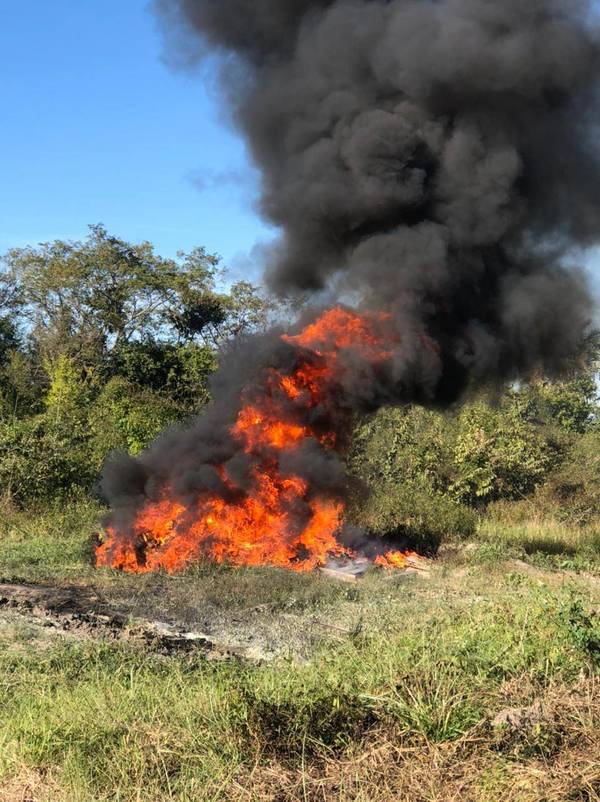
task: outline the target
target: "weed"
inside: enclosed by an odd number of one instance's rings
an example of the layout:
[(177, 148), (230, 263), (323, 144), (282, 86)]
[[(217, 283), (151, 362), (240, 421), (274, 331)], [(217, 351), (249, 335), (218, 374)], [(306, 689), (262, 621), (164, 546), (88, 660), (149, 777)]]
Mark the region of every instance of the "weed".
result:
[(559, 619), (565, 627), (571, 641), (576, 648), (586, 655), (594, 666), (598, 666), (600, 662), (600, 632), (595, 614), (589, 611), (580, 595), (572, 591), (570, 595), (559, 609)]

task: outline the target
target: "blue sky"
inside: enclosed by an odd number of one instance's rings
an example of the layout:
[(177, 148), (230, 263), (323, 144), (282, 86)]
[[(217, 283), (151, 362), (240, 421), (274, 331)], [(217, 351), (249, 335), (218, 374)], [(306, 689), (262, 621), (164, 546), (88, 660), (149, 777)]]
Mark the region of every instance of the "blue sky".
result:
[(165, 257), (198, 244), (222, 255), (236, 277), (259, 278), (254, 261), (245, 259), (255, 244), (268, 240), (273, 234), (252, 209), (257, 182), (240, 139), (225, 122), (210, 78), (170, 70), (161, 59), (163, 42), (154, 17), (149, 13), (146, 0), (0, 0), (2, 23), (0, 30), (0, 95), (2, 114), (0, 129), (0, 250), (57, 238), (82, 238), (88, 224), (103, 222), (112, 232), (131, 241), (150, 240)]
[(114, 234), (136, 241), (149, 238), (164, 256), (201, 244), (243, 270), (241, 256), (272, 234), (252, 210), (256, 179), (249, 167), (243, 144), (223, 121), (213, 89), (200, 76), (171, 71), (161, 60), (162, 38), (145, 0), (0, 0), (3, 21), (0, 30), (0, 59), (2, 118), (0, 129), (0, 249), (59, 238), (81, 238), (90, 223), (103, 222)]

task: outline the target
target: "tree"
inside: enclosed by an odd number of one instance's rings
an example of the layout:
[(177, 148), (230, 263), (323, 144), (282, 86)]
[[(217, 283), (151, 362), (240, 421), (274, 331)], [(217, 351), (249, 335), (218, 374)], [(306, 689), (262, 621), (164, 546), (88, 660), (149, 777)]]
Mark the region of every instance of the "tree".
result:
[(519, 499), (531, 494), (546, 478), (560, 457), (553, 443), (539, 427), (523, 419), (518, 408), (508, 400), (494, 408), (480, 399), (464, 407), (458, 415), (456, 436), (453, 445), (454, 479), (449, 488), (449, 493), (464, 503), (477, 506), (499, 499)]
[(523, 418), (532, 422), (554, 426), (558, 426), (567, 432), (581, 434), (589, 430), (598, 419), (600, 411), (598, 392), (598, 375), (600, 367), (600, 332), (593, 330), (584, 343), (580, 354), (570, 365), (561, 379), (552, 381), (542, 377), (512, 392), (512, 399)]
[(227, 288), (218, 258), (199, 247), (172, 260), (160, 257), (149, 242), (133, 245), (109, 234), (103, 226), (97, 225), (83, 242), (59, 240), (34, 247), (13, 249), (0, 259), (0, 491), (21, 504), (45, 500), (79, 488), (89, 492), (97, 480), (101, 464), (112, 449), (123, 448), (135, 454), (148, 445), (164, 427), (180, 421), (209, 401), (208, 378), (217, 369), (217, 348), (225, 338), (266, 325), (269, 305), (251, 284), (242, 281)]
[(176, 260), (157, 256), (151, 243), (131, 244), (108, 233), (102, 225), (95, 225), (84, 242), (59, 240), (34, 247), (12, 249), (3, 257), (4, 269), (0, 277), (0, 310), (17, 315), (43, 361), (53, 362), (62, 354), (66, 354), (85, 370), (92, 371), (110, 362), (110, 355), (135, 342), (193, 342), (200, 345), (214, 347), (231, 335), (264, 325), (269, 307), (253, 286), (245, 282), (234, 285), (229, 293), (217, 291), (223, 276), (218, 257), (196, 247), (188, 254), (180, 253)]

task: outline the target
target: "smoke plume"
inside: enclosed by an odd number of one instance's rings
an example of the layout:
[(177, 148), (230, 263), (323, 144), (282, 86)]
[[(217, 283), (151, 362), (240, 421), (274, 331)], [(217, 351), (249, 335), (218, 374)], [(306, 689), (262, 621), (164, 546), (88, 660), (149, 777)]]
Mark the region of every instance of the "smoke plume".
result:
[(262, 212), (284, 231), (267, 276), (271, 287), (284, 294), (335, 287), (339, 293), (354, 293), (369, 305), (394, 309), (409, 333), (415, 326), (431, 332), (447, 354), (445, 369), (463, 373), (452, 380), (512, 377), (540, 364), (553, 371), (576, 346), (590, 313), (583, 275), (563, 268), (565, 253), (599, 242), (600, 162), (597, 148), (599, 37), (591, 22), (591, 3), (569, 0), (160, 0), (158, 6), (170, 24), (220, 52), (235, 117), (263, 174)]
[[(592, 3), (578, 0), (155, 0), (158, 11), (180, 53), (216, 56), (236, 123), (244, 134), (262, 175), (261, 212), (283, 232), (267, 269), (267, 282), (275, 292), (304, 299), (320, 293), (383, 313), (390, 351), (384, 364), (347, 352), (333, 382), (336, 405), (324, 404), (328, 427), (340, 434), (348, 411), (410, 401), (442, 406), (457, 400), (470, 385), (525, 377), (537, 370), (556, 374), (578, 349), (591, 317), (591, 305), (583, 272), (569, 262), (600, 240), (600, 157), (597, 145), (600, 38), (592, 19)], [(273, 333), (231, 346), (213, 385), (213, 405), (200, 423), (165, 438), (138, 461), (122, 460), (107, 470), (103, 486), (123, 529), (132, 514), (167, 487), (189, 510), (204, 493), (251, 493), (254, 459), (231, 433), (250, 387), (265, 388), (271, 370), (288, 377), (299, 363), (298, 347)], [(279, 465), (327, 493), (342, 496), (344, 480), (338, 457), (321, 443), (313, 428), (303, 446), (276, 456)], [(286, 399), (285, 414), (297, 419), (296, 399)], [(226, 482), (215, 466), (228, 465)], [(306, 414), (319, 417), (313, 405)]]

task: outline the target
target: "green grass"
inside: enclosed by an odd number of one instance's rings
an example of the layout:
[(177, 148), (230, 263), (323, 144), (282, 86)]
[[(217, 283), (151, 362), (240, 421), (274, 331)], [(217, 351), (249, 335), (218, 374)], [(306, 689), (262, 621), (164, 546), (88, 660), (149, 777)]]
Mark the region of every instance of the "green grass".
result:
[[(4, 510), (0, 542), (0, 576), (6, 580), (92, 584), (136, 613), (177, 617), (210, 616), (227, 621), (232, 633), (253, 620), (253, 637), (273, 627), (290, 646), (290, 654), (263, 665), (215, 664), (194, 656), (162, 657), (131, 645), (56, 636), (20, 616), (0, 615), (0, 802), (32, 798), (36, 802), (135, 802), (233, 800), (328, 800), (440, 802), (463, 798), (476, 802), (597, 799), (600, 792), (600, 701), (596, 679), (600, 665), (600, 585), (589, 578), (598, 565), (594, 533), (534, 522), (484, 521), (474, 543), (451, 550), (439, 560), (429, 579), (406, 579), (401, 573), (373, 573), (356, 587), (270, 569), (236, 571), (203, 564), (180, 576), (128, 577), (92, 568), (90, 543), (101, 511), (95, 504), (82, 502), (33, 516)], [(489, 722), (504, 707), (526, 707), (541, 699), (547, 712), (543, 720), (517, 731), (496, 731)], [(305, 653), (298, 647), (319, 623), (330, 627), (331, 637), (314, 637)]]
[(361, 634), (322, 650), (305, 663), (283, 660), (257, 668), (238, 664), (215, 665), (192, 659), (152, 657), (140, 651), (98, 643), (68, 643), (40, 650), (28, 635), (19, 643), (13, 630), (0, 651), (0, 773), (6, 786), (35, 772), (62, 800), (231, 800), (233, 783), (251, 794), (254, 772), (272, 767), (281, 782), (291, 783), (309, 769), (347, 758), (392, 736), (403, 749), (424, 750), (458, 742), (475, 732), (503, 705), (503, 690), (511, 681), (519, 683), (525, 704), (556, 682), (571, 684), (597, 671), (599, 631), (591, 611), (594, 599), (579, 587), (554, 589), (523, 577), (517, 588), (510, 575), (496, 573), (463, 579), (440, 576), (415, 584), (410, 592), (391, 587), (364, 612), (367, 625)]
[(26, 512), (17, 511), (6, 504), (0, 507), (0, 578), (6, 581), (17, 579), (34, 582), (68, 580), (79, 580), (92, 575), (93, 538), (98, 529), (103, 510), (99, 504), (91, 500), (77, 499), (70, 502), (58, 503), (48, 508)]
[(511, 557), (522, 559), (544, 568), (582, 572), (600, 575), (600, 530), (594, 527), (580, 528), (552, 520), (533, 520), (514, 523), (484, 519), (480, 527), (479, 536), (481, 542), (480, 555), (492, 559), (494, 554), (502, 561)]

